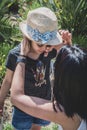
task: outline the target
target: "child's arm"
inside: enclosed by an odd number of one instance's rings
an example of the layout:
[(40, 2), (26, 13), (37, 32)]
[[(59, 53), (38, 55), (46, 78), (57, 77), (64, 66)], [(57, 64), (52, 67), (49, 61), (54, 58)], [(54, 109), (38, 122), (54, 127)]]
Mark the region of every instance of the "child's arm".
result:
[(67, 30), (59, 30), (59, 32), (63, 40), (63, 42), (58, 45), (54, 46), (54, 48), (58, 51), (62, 46), (67, 45), (72, 45), (72, 37), (71, 33)]
[(10, 89), (13, 76), (13, 71), (12, 71), (8, 69), (7, 68), (6, 73), (4, 79), (1, 86), (0, 93), (0, 113), (2, 114), (3, 107), (5, 99)]

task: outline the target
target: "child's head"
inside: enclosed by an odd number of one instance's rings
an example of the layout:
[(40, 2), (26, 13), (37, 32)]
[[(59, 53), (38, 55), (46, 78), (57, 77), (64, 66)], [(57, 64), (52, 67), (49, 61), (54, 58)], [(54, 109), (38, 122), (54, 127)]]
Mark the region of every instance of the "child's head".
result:
[(25, 22), (21, 22), (20, 24), (20, 28), (24, 36), (25, 36), (32, 41), (38, 43), (36, 44), (47, 45), (56, 45), (62, 43), (62, 39), (57, 30), (58, 30), (58, 23), (56, 15), (48, 8), (44, 7), (40, 7), (40, 8), (35, 9), (31, 11), (30, 10), (27, 16), (27, 20)]
[(53, 89), (55, 100), (57, 101), (57, 105), (62, 109), (60, 105), (62, 105), (67, 116), (71, 117), (75, 114), (77, 114), (82, 118), (87, 120), (87, 100), (86, 102), (87, 96), (87, 52), (75, 46), (66, 46), (61, 49), (57, 57), (55, 64), (55, 72), (54, 77), (55, 75), (54, 87), (54, 91)]

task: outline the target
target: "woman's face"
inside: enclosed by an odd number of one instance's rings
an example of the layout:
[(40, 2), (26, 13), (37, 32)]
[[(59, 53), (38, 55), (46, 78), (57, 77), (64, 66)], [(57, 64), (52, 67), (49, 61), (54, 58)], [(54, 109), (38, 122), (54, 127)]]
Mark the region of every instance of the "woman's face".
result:
[(52, 50), (54, 46), (49, 45), (45, 45), (39, 44), (35, 42), (32, 41), (32, 46), (31, 44), (32, 48), (32, 52), (33, 51), (38, 54), (39, 54), (39, 55), (43, 53), (47, 53), (48, 54), (51, 50), (52, 52)]

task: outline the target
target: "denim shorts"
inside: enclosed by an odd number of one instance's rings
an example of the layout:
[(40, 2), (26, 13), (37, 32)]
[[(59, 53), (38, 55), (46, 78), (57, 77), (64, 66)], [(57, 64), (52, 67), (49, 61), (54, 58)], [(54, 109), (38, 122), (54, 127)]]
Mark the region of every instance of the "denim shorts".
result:
[(12, 118), (12, 123), (13, 127), (17, 130), (27, 130), (31, 129), (33, 123), (38, 125), (41, 126), (45, 126), (50, 124), (50, 121), (43, 120), (32, 116), (27, 114), (15, 107), (14, 106)]

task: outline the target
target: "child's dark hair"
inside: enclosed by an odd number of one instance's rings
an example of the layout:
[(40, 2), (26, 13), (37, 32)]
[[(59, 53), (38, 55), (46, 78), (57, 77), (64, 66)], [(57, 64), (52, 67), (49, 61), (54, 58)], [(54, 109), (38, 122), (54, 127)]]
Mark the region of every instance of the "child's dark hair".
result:
[(78, 47), (74, 46), (64, 46), (60, 51), (56, 59), (55, 66), (55, 70), (54, 77), (55, 81), (54, 82), (54, 86), (53, 91), (54, 97), (57, 103), (57, 107), (58, 105), (61, 111), (62, 111), (61, 105), (63, 107), (65, 112), (68, 117), (73, 117), (74, 114), (77, 114), (82, 118), (87, 121), (87, 100), (86, 102), (87, 96), (87, 52), (83, 50)]

